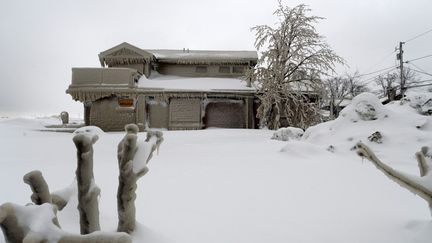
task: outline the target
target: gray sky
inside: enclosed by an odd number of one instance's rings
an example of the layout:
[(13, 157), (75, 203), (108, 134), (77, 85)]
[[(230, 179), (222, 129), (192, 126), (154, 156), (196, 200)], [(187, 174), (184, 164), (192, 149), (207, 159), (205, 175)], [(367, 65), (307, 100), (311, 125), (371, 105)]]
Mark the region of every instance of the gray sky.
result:
[[(73, 1), (51, 0), (26, 1), (20, 0), (6, 0), (1, 2), (0, 13), (0, 116), (12, 113), (46, 114), (57, 114), (64, 109), (74, 114), (82, 113), (82, 104), (74, 101), (65, 92), (71, 80), (71, 67), (99, 66), (98, 53), (125, 41), (145, 49), (180, 49), (185, 48), (198, 49), (253, 50), (254, 34), (250, 31), (250, 27), (262, 24), (272, 25), (276, 20), (272, 15), (277, 5), (277, 0), (220, 0), (216, 1), (198, 0), (169, 1), (127, 0), (120, 1), (102, 0), (77, 0)], [(405, 41), (432, 28), (432, 1), (428, 0), (310, 0), (304, 1), (284, 0), (285, 4), (292, 7), (301, 3), (308, 4), (312, 10), (312, 14), (325, 17), (317, 26), (319, 32), (326, 37), (327, 41), (338, 54), (347, 60), (350, 68), (338, 67), (339, 73), (358, 71), (362, 73), (372, 72), (395, 64), (395, 53), (392, 53), (400, 41)], [(408, 60), (432, 54), (432, 32), (405, 44), (405, 59)], [(412, 62), (424, 71), (432, 73), (432, 57)]]

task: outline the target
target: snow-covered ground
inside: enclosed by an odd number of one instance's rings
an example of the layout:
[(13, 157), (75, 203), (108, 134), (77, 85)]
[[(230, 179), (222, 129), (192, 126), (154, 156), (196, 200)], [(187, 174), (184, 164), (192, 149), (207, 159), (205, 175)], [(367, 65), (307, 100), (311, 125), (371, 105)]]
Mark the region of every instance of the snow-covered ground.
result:
[[(351, 148), (360, 140), (368, 144), (381, 159), (395, 168), (416, 175), (420, 174), (413, 154), (423, 146), (432, 144), (432, 117), (422, 116), (407, 104), (396, 102), (378, 109), (376, 120), (364, 121), (355, 116), (354, 109), (348, 110), (337, 120), (319, 125), (307, 131), (301, 140), (280, 141), (270, 139), (274, 131), (216, 129), (196, 131), (165, 131), (159, 155), (153, 157), (149, 165), (150, 172), (139, 180), (136, 200), (138, 227), (133, 236), (134, 242), (165, 243), (171, 242), (190, 243), (241, 243), (330, 242), (334, 243), (357, 242), (373, 243), (392, 242), (432, 242), (432, 219), (426, 202), (389, 180), (368, 161), (363, 161)], [(0, 203), (12, 202), (24, 205), (30, 201), (31, 190), (22, 180), (22, 176), (31, 170), (40, 169), (53, 192), (73, 183), (76, 165), (76, 151), (70, 133), (39, 132), (43, 124), (59, 122), (53, 119), (20, 119), (1, 118), (0, 123), (0, 182), (1, 186)], [(101, 189), (100, 206), (100, 216), (101, 226), (104, 231), (115, 231), (117, 225), (116, 198), (118, 170), (116, 148), (124, 133), (104, 133), (94, 146), (95, 181)], [(62, 228), (75, 233), (79, 232), (77, 204), (76, 199), (58, 214)], [(366, 137), (379, 130), (383, 136), (383, 144), (369, 143)], [(331, 144), (333, 152), (327, 151)]]

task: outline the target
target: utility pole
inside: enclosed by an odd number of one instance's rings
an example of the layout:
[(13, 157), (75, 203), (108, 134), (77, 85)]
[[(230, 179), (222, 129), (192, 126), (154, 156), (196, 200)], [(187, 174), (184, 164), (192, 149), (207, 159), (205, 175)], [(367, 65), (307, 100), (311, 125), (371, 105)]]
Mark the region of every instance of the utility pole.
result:
[(401, 98), (405, 97), (404, 96), (405, 90), (406, 90), (405, 85), (405, 80), (403, 68), (403, 44), (405, 44), (405, 42), (400, 42), (399, 45), (399, 53), (397, 54), (397, 58), (400, 62), (400, 78)]

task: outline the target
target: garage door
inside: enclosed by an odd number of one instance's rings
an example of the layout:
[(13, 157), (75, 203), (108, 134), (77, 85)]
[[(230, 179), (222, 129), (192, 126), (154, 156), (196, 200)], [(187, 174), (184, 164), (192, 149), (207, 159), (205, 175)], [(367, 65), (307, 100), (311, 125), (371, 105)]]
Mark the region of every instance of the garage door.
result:
[(229, 100), (225, 101), (218, 101), (209, 103), (206, 107), (204, 122), (206, 128), (212, 127), (225, 128), (245, 128), (245, 115), (244, 102), (235, 100)]

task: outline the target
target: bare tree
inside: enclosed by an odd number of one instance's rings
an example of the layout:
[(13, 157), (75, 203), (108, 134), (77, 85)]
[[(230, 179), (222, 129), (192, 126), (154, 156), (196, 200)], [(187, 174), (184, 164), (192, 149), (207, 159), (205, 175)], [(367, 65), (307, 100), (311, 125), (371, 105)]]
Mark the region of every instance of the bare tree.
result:
[(363, 92), (368, 91), (368, 88), (362, 83), (358, 77), (358, 71), (352, 75), (348, 74), (341, 76), (334, 77), (324, 80), (323, 79), (324, 91), (324, 101), (329, 105), (330, 115), (330, 119), (336, 118), (341, 110), (341, 106), (342, 102), (346, 99), (352, 98)]
[(316, 94), (321, 87), (320, 76), (333, 72), (335, 63), (344, 63), (343, 59), (337, 55), (324, 40), (324, 37), (318, 34), (314, 26), (323, 17), (309, 16), (310, 9), (304, 4), (291, 8), (285, 6), (279, 1), (278, 9), (273, 13), (280, 19), (276, 26), (261, 25), (253, 27), (252, 31), (256, 32), (255, 46), (260, 52), (259, 66), (250, 72), (252, 79), (258, 81), (259, 97), (261, 101), (257, 116), (261, 122), (261, 127), (265, 126), (271, 129), (276, 129), (280, 127), (282, 117), (286, 118), (289, 125), (305, 128), (318, 121), (319, 117), (317, 105), (310, 102), (310, 94)]
[[(404, 73), (403, 71), (404, 79), (406, 84), (414, 84), (418, 82), (419, 81), (417, 73), (410, 68), (411, 67), (408, 67), (404, 68)], [(400, 74), (399, 75), (400, 77)]]
[(377, 76), (374, 80), (375, 82), (380, 88), (384, 95), (385, 96), (389, 96), (392, 89), (395, 88), (398, 75), (395, 73), (388, 73), (386, 74)]
[[(395, 94), (395, 91), (400, 84), (400, 73), (396, 71), (392, 72), (377, 76), (374, 80), (376, 84), (380, 87), (381, 91), (384, 95), (384, 96), (388, 96), (391, 100)], [(405, 67), (403, 74), (406, 85), (411, 84), (418, 82), (417, 74), (410, 68), (408, 66), (406, 69)]]
[(330, 109), (330, 119), (332, 119), (336, 118), (339, 114), (341, 108), (341, 104), (344, 100), (346, 98), (350, 95), (351, 87), (350, 89), (350, 84), (346, 78), (340, 77), (334, 77), (323, 81), (324, 83), (326, 94), (325, 98), (328, 102)]
[(369, 92), (369, 89), (366, 84), (361, 81), (359, 77), (359, 72), (357, 71), (353, 74), (346, 74), (347, 82), (349, 83), (350, 91), (350, 95), (352, 98), (364, 92)]

